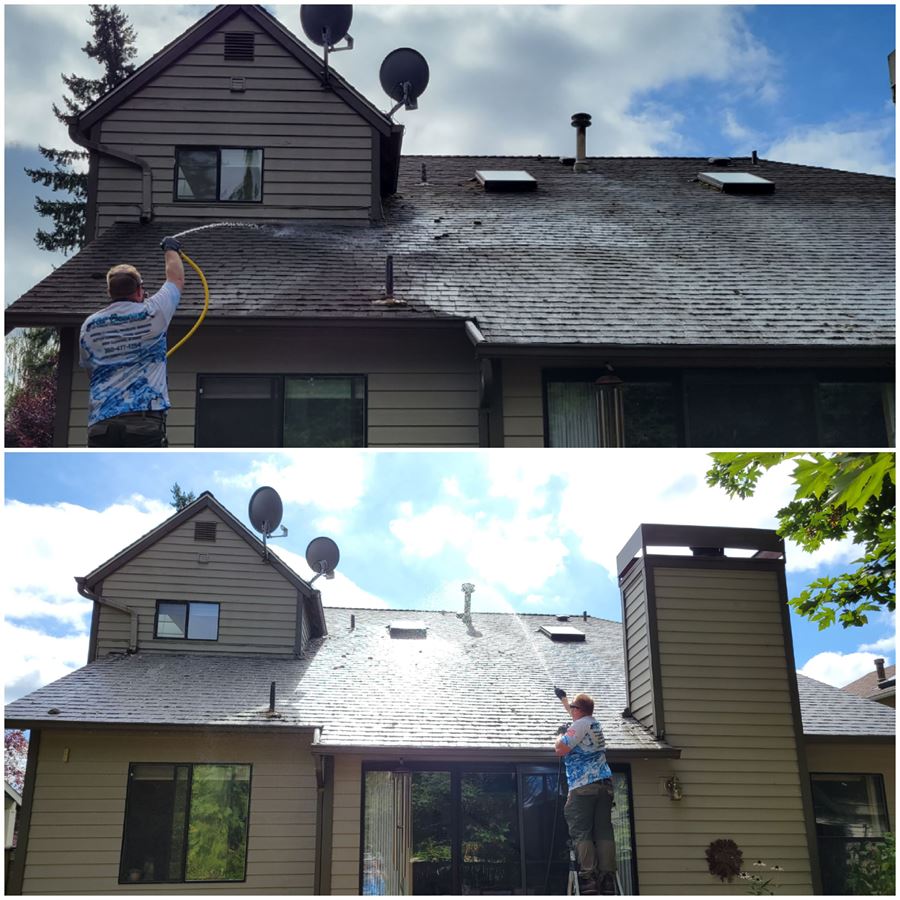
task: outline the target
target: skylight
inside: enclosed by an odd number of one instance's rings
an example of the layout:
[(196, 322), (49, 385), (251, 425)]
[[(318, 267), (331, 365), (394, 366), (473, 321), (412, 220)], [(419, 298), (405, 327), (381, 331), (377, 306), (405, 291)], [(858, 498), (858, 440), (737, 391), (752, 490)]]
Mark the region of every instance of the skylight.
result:
[(517, 192), (534, 191), (537, 187), (537, 181), (527, 171), (501, 170), (476, 170), (475, 176), (487, 192)]
[(746, 172), (703, 172), (698, 175), (700, 181), (726, 193), (772, 193), (775, 189), (774, 182)]
[(389, 632), (392, 638), (425, 638), (427, 635), (427, 627), (423, 620), (398, 620), (388, 624)]
[(554, 641), (569, 642), (581, 642), (585, 641), (585, 633), (571, 626), (541, 626), (540, 631)]

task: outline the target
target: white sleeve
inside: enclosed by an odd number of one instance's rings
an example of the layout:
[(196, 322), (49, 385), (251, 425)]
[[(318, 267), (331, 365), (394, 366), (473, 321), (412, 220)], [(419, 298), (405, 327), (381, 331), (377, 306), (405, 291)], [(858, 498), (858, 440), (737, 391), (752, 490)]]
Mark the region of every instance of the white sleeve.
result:
[(180, 290), (174, 282), (167, 281), (157, 293), (148, 298), (145, 302), (151, 316), (153, 337), (157, 336), (167, 329), (174, 315), (180, 300)]

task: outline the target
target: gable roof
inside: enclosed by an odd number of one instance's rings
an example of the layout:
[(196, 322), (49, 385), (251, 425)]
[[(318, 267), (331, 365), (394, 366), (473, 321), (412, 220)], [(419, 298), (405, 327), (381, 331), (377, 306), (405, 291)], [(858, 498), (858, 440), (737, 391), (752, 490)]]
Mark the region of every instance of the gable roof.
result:
[(263, 559), (267, 554), (269, 563), (302, 594), (311, 601), (315, 616), (313, 634), (320, 635), (325, 634), (325, 619), (320, 594), (288, 566), (269, 548), (264, 547), (263, 543), (250, 531), (208, 491), (204, 491), (200, 496), (172, 516), (86, 575), (75, 580), (90, 590), (128, 563), (141, 553), (204, 510), (212, 510)]
[[(893, 366), (895, 331), (894, 179), (762, 160), (753, 169), (776, 183), (776, 193), (761, 196), (725, 195), (696, 181), (709, 162), (694, 158), (593, 158), (590, 173), (577, 174), (551, 157), (403, 157), (398, 194), (386, 201), (384, 226), (356, 227), (309, 223), (243, 228), (212, 228), (185, 236), (185, 250), (206, 273), (212, 295), (207, 322), (282, 323), (323, 320), (475, 323), (483, 338), (475, 353), (593, 353), (621, 349), (654, 356), (657, 366), (686, 347), (738, 365), (742, 349), (758, 363), (763, 351), (798, 360), (797, 351), (816, 354), (820, 364), (865, 355), (866, 364)], [(103, 277), (110, 264), (128, 259), (151, 279), (162, 269), (157, 242), (168, 227), (180, 233), (191, 223), (115, 226), (7, 308), (7, 324), (78, 324), (104, 302)], [(527, 169), (539, 182), (535, 193), (486, 193), (474, 177), (475, 169)], [(178, 320), (192, 322), (203, 304), (200, 286), (190, 273)], [(400, 307), (372, 306), (384, 296), (386, 255), (394, 256), (395, 295), (408, 303)]]
[[(78, 123), (82, 131), (90, 128), (219, 28), (241, 13), (247, 16), (299, 62), (318, 76), (322, 69), (322, 61), (262, 6), (241, 4), (218, 6), (155, 54), (125, 80), (78, 115)], [(330, 89), (342, 100), (384, 136), (403, 131), (402, 127), (396, 124), (358, 92), (329, 65)]]
[[(328, 636), (311, 642), (304, 658), (149, 653), (102, 658), (6, 706), (7, 722), (39, 722), (44, 726), (71, 724), (227, 728), (322, 729), (317, 746), (324, 750), (375, 750), (442, 753), (552, 754), (552, 737), (566, 715), (552, 691), (554, 682), (573, 694), (583, 689), (593, 695), (613, 760), (637, 756), (678, 755), (678, 749), (655, 738), (633, 718), (623, 717), (625, 697), (621, 623), (590, 617), (574, 617), (569, 624), (586, 633), (583, 643), (556, 643), (538, 632), (542, 626), (560, 625), (555, 616), (475, 613), (471, 630), (453, 612), (327, 608)], [(894, 711), (798, 675), (805, 735), (891, 740), (894, 733)], [(424, 621), (428, 630), (425, 639), (392, 638), (387, 629), (391, 621), (410, 618)], [(267, 716), (269, 682), (276, 681), (276, 719)]]

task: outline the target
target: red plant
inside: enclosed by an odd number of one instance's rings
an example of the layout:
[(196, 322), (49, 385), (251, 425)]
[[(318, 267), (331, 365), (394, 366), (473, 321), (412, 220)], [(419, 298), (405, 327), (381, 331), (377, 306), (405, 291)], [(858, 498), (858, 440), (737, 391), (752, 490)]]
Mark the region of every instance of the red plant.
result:
[(54, 424), (56, 405), (56, 381), (55, 374), (46, 374), (32, 379), (9, 400), (6, 413), (5, 432), (5, 446), (10, 447), (49, 447), (53, 446)]

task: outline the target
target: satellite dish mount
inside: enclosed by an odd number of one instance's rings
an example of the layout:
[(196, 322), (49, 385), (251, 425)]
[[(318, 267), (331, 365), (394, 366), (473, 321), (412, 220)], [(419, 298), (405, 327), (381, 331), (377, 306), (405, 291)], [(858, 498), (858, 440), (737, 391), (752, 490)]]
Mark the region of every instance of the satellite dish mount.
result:
[(410, 48), (398, 48), (387, 55), (382, 63), (379, 76), (382, 88), (397, 104), (386, 114), (390, 118), (401, 106), (408, 110), (418, 110), (417, 98), (426, 90), (429, 79), (429, 69), (426, 59), (417, 51)]
[[(263, 556), (265, 562), (269, 560), (267, 545), (268, 539), (288, 536), (288, 529), (281, 523), (283, 508), (281, 498), (273, 488), (265, 486), (257, 489), (251, 497), (249, 505), (248, 516), (255, 530), (262, 534), (264, 551)], [(277, 536), (273, 532), (280, 526), (282, 531)]]
[[(301, 5), (300, 12), (301, 24), (308, 39), (323, 48), (324, 64), (322, 79), (322, 86), (329, 86), (329, 54), (353, 49), (354, 41), (348, 31), (352, 18), (352, 5), (332, 4), (323, 5)], [(346, 40), (346, 46), (335, 46), (342, 40)]]
[(328, 579), (334, 579), (334, 571), (340, 559), (339, 549), (332, 539), (325, 537), (317, 537), (311, 541), (306, 550), (306, 560), (310, 568), (317, 573), (308, 583), (312, 584), (323, 575)]

